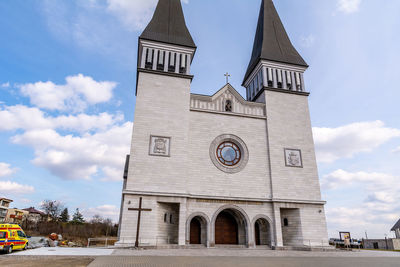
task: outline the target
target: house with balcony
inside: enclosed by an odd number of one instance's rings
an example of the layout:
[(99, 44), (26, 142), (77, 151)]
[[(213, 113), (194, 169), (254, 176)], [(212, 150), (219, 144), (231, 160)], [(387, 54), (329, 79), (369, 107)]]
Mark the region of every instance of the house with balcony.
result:
[(2, 223), (6, 222), (6, 219), (10, 203), (14, 201), (13, 200), (5, 198), (0, 198), (0, 223)]
[(23, 210), (15, 208), (9, 208), (7, 214), (5, 221), (7, 223), (19, 224), (20, 225), (25, 221), (29, 213), (28, 211)]

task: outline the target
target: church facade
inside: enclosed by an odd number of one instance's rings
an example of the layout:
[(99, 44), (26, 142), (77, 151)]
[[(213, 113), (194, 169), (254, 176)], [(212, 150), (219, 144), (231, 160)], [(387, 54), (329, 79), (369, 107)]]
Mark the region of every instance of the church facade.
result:
[[(168, 245), (213, 247), (220, 245), (234, 245), (252, 248), (258, 246), (269, 248), (316, 246), (328, 246), (328, 241), (324, 207), (325, 203), (321, 198), (308, 103), (309, 94), (306, 90), (303, 75), (308, 66), (291, 43), (272, 1), (262, 0), (252, 55), (243, 82), (247, 92), (245, 100), (229, 83), (211, 96), (191, 94), (190, 89), (192, 78), (190, 67), (196, 50), (196, 46), (186, 26), (180, 0), (159, 0), (153, 18), (139, 38), (137, 82), (136, 94), (137, 98), (131, 151), (126, 163), (120, 215), (119, 246), (133, 246), (137, 238), (140, 246), (163, 246)], [(140, 203), (143, 210), (138, 212)]]

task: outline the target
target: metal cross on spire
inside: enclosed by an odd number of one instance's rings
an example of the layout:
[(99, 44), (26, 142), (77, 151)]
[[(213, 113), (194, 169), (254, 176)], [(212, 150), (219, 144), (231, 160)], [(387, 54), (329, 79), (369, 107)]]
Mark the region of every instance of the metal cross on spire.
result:
[(228, 85), (229, 81), (229, 77), (231, 76), (228, 72), (225, 74), (224, 75), (226, 78), (226, 82)]

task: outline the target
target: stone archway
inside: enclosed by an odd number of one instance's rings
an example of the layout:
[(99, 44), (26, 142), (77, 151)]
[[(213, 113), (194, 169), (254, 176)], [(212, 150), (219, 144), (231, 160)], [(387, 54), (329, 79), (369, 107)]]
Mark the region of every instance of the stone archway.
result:
[(252, 220), (254, 238), (255, 242), (254, 243), (255, 246), (265, 246), (272, 247), (274, 242), (273, 241), (273, 237), (271, 220), (266, 216), (262, 215), (258, 215)]
[(209, 236), (208, 238), (209, 229), (208, 231), (209, 225), (209, 220), (207, 216), (203, 213), (199, 212), (200, 213), (194, 213), (189, 216), (187, 220), (186, 227), (186, 243), (189, 245), (199, 245), (201, 244), (208, 247), (209, 245)]
[(218, 209), (215, 213), (212, 219), (211, 224), (211, 245), (244, 245), (248, 246), (252, 244), (253, 238), (249, 236), (249, 222), (248, 217), (244, 210), (239, 207), (232, 205), (227, 205)]

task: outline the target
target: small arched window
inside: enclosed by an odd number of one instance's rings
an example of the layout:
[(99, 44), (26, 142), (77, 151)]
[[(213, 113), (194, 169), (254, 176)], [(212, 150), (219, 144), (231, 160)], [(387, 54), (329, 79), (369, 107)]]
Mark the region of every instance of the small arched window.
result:
[(170, 218), (170, 224), (173, 224), (173, 219), (172, 221), (173, 218), (171, 213)]
[(284, 221), (284, 226), (289, 226), (289, 223), (287, 218), (284, 218), (283, 223)]
[(231, 100), (226, 100), (225, 105), (225, 112), (232, 112), (232, 104)]
[(164, 216), (164, 223), (168, 222), (167, 221), (167, 213), (165, 213)]

